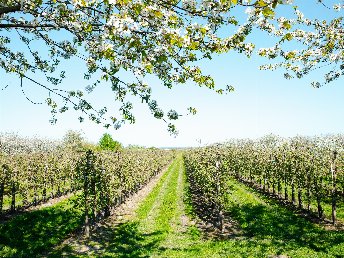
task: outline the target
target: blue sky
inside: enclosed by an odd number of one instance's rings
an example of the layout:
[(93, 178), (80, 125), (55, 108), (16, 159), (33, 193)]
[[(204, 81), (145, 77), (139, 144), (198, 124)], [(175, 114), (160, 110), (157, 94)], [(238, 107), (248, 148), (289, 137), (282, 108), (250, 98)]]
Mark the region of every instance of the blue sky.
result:
[[(70, 112), (58, 116), (58, 121), (56, 125), (49, 125), (50, 112), (46, 105), (34, 105), (25, 99), (19, 86), (19, 80), (0, 72), (0, 89), (8, 83), (9, 87), (0, 92), (0, 132), (16, 132), (24, 136), (37, 136), (59, 139), (70, 129), (82, 131), (86, 139), (92, 142), (97, 142), (103, 133), (108, 132), (117, 140), (125, 144), (137, 144), (147, 146), (197, 146), (200, 139), (203, 144), (225, 141), (232, 138), (255, 138), (271, 133), (287, 137), (298, 135), (316, 135), (332, 133), (342, 133), (344, 126), (342, 115), (344, 108), (344, 97), (343, 79), (338, 80), (331, 84), (318, 89), (311, 88), (310, 82), (317, 79), (321, 79), (321, 70), (316, 72), (305, 78), (301, 79), (288, 80), (284, 79), (282, 70), (273, 71), (259, 71), (258, 66), (269, 61), (256, 57), (248, 58), (233, 52), (215, 57), (210, 61), (199, 63), (204, 71), (212, 75), (219, 87), (229, 84), (235, 86), (235, 91), (226, 95), (219, 95), (209, 90), (197, 87), (192, 82), (177, 86), (171, 90), (164, 88), (159, 81), (153, 78), (148, 81), (153, 88), (153, 95), (165, 110), (173, 108), (183, 113), (190, 106), (196, 107), (198, 111), (197, 116), (183, 116), (176, 122), (179, 132), (179, 136), (175, 138), (170, 136), (166, 129), (166, 124), (152, 117), (147, 107), (135, 101), (134, 113), (136, 117), (136, 124), (132, 125), (128, 124), (117, 130), (111, 129), (107, 130), (90, 122), (78, 123), (77, 114)], [(67, 71), (67, 78), (64, 82), (64, 87), (71, 87), (75, 89), (83, 89), (85, 85), (82, 72), (83, 66), (72, 60), (64, 64)], [(95, 91), (93, 98), (98, 107), (108, 106), (115, 111), (117, 106), (107, 84)], [(36, 101), (43, 101), (46, 94), (30, 83), (25, 82), (24, 86), (29, 97)], [(271, 39), (265, 35), (256, 34), (258, 44), (270, 46)], [(312, 9), (306, 8), (310, 15), (321, 12), (326, 15), (326, 11), (316, 4)]]

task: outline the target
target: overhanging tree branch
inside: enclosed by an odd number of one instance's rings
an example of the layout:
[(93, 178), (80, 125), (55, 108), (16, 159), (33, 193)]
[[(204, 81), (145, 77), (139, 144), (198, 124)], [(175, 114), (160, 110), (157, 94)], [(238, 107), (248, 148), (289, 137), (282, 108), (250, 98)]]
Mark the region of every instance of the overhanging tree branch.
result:
[[(76, 57), (81, 58), (87, 69), (84, 80), (96, 79), (94, 83), (86, 86), (86, 91), (90, 92), (104, 81), (109, 81), (117, 101), (123, 104), (120, 110), (124, 121), (119, 121), (113, 116), (109, 117), (116, 128), (125, 121), (133, 122), (134, 118), (131, 112), (132, 103), (126, 100), (127, 91), (138, 97), (148, 104), (153, 116), (166, 122), (165, 117), (175, 121), (179, 115), (173, 110), (169, 111), (166, 116), (155, 100), (151, 99), (151, 87), (145, 82), (146, 76), (155, 75), (169, 88), (177, 84), (184, 83), (190, 80), (199, 85), (214, 89), (215, 85), (214, 80), (203, 72), (195, 63), (205, 58), (211, 59), (211, 55), (223, 53), (233, 50), (250, 56), (256, 47), (247, 37), (254, 28), (266, 32), (280, 40), (276, 47), (258, 49), (258, 55), (270, 58), (280, 57), (285, 59), (283, 63), (269, 64), (260, 69), (272, 69), (282, 67), (299, 75), (308, 74), (311, 68), (327, 62), (341, 65), (344, 59), (342, 54), (343, 44), (342, 38), (343, 30), (342, 18), (333, 19), (330, 23), (317, 20), (306, 19), (300, 10), (289, 7), (297, 19), (278, 17), (275, 7), (286, 5), (293, 1), (270, 0), (248, 1), (220, 1), (216, 0), (194, 1), (145, 0), (141, 1), (82, 1), (60, 0), (26, 1), (22, 9), (18, 0), (12, 0), (0, 5), (0, 32), (6, 31), (0, 37), (0, 68), (9, 73), (20, 71), (19, 77), (28, 72), (34, 74), (43, 73), (50, 84), (59, 85), (65, 77), (65, 71), (59, 71), (60, 61)], [(87, 102), (79, 99), (80, 103), (69, 103), (68, 99), (84, 95), (73, 91), (62, 93), (58, 90), (46, 89), (76, 109), (90, 110), (92, 106)], [(306, 46), (304, 50), (281, 51), (282, 45), (292, 40), (297, 41)], [(24, 45), (32, 44), (33, 48), (28, 51), (18, 51), (18, 41), (11, 35), (12, 31), (23, 31), (19, 38)], [(344, 64), (326, 75), (327, 82), (344, 75)], [(97, 119), (97, 113), (100, 117), (108, 111), (102, 109), (99, 113), (89, 110), (91, 119), (97, 122), (104, 120)], [(124, 70), (133, 75), (133, 79), (129, 78), (122, 82), (118, 77), (119, 72)], [(247, 20), (243, 22), (237, 10), (243, 10), (242, 6), (246, 7)], [(230, 26), (229, 35), (219, 33), (219, 29)], [(53, 109), (55, 115), (58, 106), (51, 100), (49, 104)], [(337, 4), (334, 8), (338, 10), (343, 9), (342, 5)], [(314, 28), (314, 33), (300, 28)], [(68, 108), (63, 105), (61, 113)], [(40, 43), (47, 48), (40, 48)], [(223, 90), (215, 91), (222, 94)]]
[(39, 24), (35, 25), (31, 24), (0, 24), (0, 28), (61, 28), (61, 26), (50, 24)]
[(21, 5), (16, 5), (14, 6), (4, 7), (0, 7), (0, 15), (9, 13), (14, 12), (20, 11), (21, 9)]

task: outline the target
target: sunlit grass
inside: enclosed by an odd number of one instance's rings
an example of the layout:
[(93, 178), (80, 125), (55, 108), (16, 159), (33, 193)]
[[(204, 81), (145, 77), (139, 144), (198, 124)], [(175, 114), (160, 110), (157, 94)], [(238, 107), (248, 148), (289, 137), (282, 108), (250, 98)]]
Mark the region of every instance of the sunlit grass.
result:
[(234, 181), (229, 182), (231, 190), (226, 208), (228, 215), (237, 222), (240, 228), (239, 234), (222, 240), (204, 238), (204, 234), (195, 226), (190, 223), (183, 225), (180, 220), (182, 215), (187, 214), (191, 219), (195, 214), (190, 199), (182, 158), (178, 157), (160, 179), (155, 187), (141, 203), (133, 220), (125, 222), (116, 226), (103, 225), (98, 236), (89, 240), (90, 250), (82, 253), (75, 251), (72, 247), (67, 245), (53, 251), (50, 250), (67, 237), (69, 233), (80, 227), (82, 222), (82, 212), (74, 208), (72, 202), (67, 200), (48, 208), (18, 216), (0, 226), (0, 257), (39, 257), (43, 253), (48, 253), (47, 257), (197, 257), (273, 257), (279, 255), (285, 255), (289, 257), (342, 257), (344, 250), (344, 233), (340, 231), (328, 231), (317, 225), (297, 215), (293, 212), (238, 182)]
[(59, 243), (71, 233), (81, 226), (83, 214), (81, 210), (74, 208), (71, 200), (65, 200), (53, 206), (30, 212), (19, 215), (6, 222), (0, 223), (0, 257), (34, 257), (43, 252), (50, 250), (55, 245)]

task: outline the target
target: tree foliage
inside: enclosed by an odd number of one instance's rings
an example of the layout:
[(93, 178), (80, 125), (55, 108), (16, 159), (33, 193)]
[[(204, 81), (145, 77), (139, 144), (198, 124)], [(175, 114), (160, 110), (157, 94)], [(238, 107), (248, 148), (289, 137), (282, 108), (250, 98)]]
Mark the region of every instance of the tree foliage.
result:
[[(174, 152), (155, 149), (143, 149), (125, 150), (115, 153), (111, 151), (82, 151), (60, 142), (56, 142), (35, 138), (22, 138), (13, 134), (0, 134), (0, 213), (15, 212), (46, 201), (51, 198), (70, 192), (76, 193), (81, 189), (83, 194), (76, 199), (75, 204), (90, 212), (92, 217), (121, 203), (131, 194), (142, 188), (150, 179), (164, 168), (174, 156)], [(74, 132), (70, 132), (66, 135), (78, 135)]]
[[(343, 163), (344, 159), (344, 140), (343, 135), (334, 135), (323, 137), (297, 137), (285, 139), (270, 135), (257, 140), (234, 140), (222, 145), (194, 149), (185, 152), (184, 157), (186, 171), (192, 192), (198, 198), (194, 199), (200, 207), (217, 207), (217, 211), (225, 208), (227, 193), (231, 191), (230, 184), (227, 183), (229, 179), (235, 179), (292, 204), (301, 209), (316, 210), (319, 218), (330, 217), (330, 212), (324, 213), (324, 206), (329, 205), (331, 199), (334, 204), (332, 208), (343, 204), (344, 184)], [(335, 222), (335, 212), (331, 219)]]
[(81, 132), (70, 130), (68, 131), (67, 131), (62, 140), (63, 144), (63, 145), (65, 148), (69, 148), (73, 150), (79, 150), (83, 148), (84, 147), (86, 143), (84, 137), (83, 137)]
[[(325, 76), (325, 84), (343, 75), (344, 70), (343, 59), (343, 20), (341, 16), (333, 16), (332, 20), (307, 19), (296, 6), (292, 7), (292, 0), (168, 0), (0, 0), (0, 68), (3, 72), (13, 74), (20, 78), (20, 87), (26, 82), (31, 82), (47, 91), (46, 103), (51, 109), (52, 117), (51, 122), (56, 123), (56, 114), (65, 112), (71, 108), (81, 112), (80, 122), (86, 117), (106, 127), (118, 128), (127, 121), (134, 124), (133, 105), (129, 95), (137, 97), (148, 106), (153, 116), (166, 122), (171, 133), (177, 133), (173, 123), (180, 115), (176, 110), (164, 111), (152, 97), (152, 89), (144, 80), (149, 75), (153, 75), (160, 79), (165, 87), (170, 88), (177, 84), (190, 80), (201, 86), (223, 93), (225, 89), (216, 89), (213, 77), (202, 73), (196, 62), (203, 59), (211, 59), (213, 54), (225, 53), (231, 50), (250, 56), (255, 49), (255, 43), (247, 41), (247, 36), (256, 29), (267, 32), (276, 38), (276, 44), (269, 48), (258, 49), (259, 55), (272, 59), (277, 58), (277, 62), (260, 67), (264, 69), (275, 69), (280, 66), (286, 69), (285, 78), (301, 77), (326, 64), (333, 64)], [(122, 104), (117, 113), (109, 115), (107, 107), (97, 109), (82, 90), (65, 90), (61, 85), (66, 75), (61, 62), (69, 59), (77, 59), (88, 67), (84, 77), (88, 81), (84, 91), (90, 93), (105, 81), (109, 83), (117, 101)], [(278, 14), (280, 9), (292, 11), (289, 19)], [(296, 42), (299, 49), (289, 50), (288, 42)], [(339, 12), (343, 5), (337, 3), (333, 8)], [(193, 114), (197, 111), (191, 106), (187, 111)], [(320, 82), (314, 82), (314, 87), (320, 87)], [(26, 49), (18, 48), (21, 43)], [(314, 4), (324, 2), (313, 0)], [(221, 33), (224, 28), (227, 34)], [(121, 76), (121, 71), (127, 75)]]
[(113, 139), (110, 134), (106, 133), (105, 132), (99, 141), (99, 146), (102, 150), (106, 150), (117, 151), (121, 149), (122, 149), (122, 144), (120, 142), (113, 140)]

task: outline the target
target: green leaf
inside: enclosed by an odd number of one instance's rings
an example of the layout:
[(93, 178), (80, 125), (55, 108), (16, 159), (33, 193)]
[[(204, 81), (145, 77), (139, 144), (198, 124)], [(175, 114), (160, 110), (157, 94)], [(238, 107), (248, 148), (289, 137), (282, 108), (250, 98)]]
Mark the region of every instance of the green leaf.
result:
[(153, 72), (153, 68), (152, 64), (147, 64), (145, 67), (145, 68), (148, 73), (152, 73)]
[(272, 8), (274, 8), (275, 9), (278, 3), (278, 0), (275, 0), (272, 4)]
[(259, 0), (254, 4), (259, 7), (263, 7), (267, 6), (267, 3), (266, 2), (262, 0)]
[(192, 42), (189, 46), (190, 49), (195, 50), (198, 48), (199, 44), (198, 42)]
[(287, 33), (284, 37), (286, 40), (291, 41), (293, 39), (293, 35), (291, 33)]
[(291, 29), (291, 25), (288, 21), (284, 21), (283, 23), (283, 27), (288, 30)]
[(274, 17), (275, 13), (271, 8), (267, 7), (263, 9), (262, 13), (266, 18), (270, 18)]

